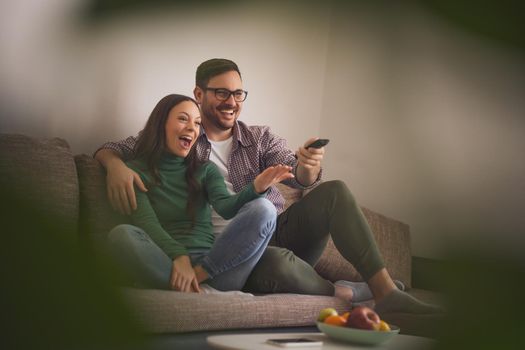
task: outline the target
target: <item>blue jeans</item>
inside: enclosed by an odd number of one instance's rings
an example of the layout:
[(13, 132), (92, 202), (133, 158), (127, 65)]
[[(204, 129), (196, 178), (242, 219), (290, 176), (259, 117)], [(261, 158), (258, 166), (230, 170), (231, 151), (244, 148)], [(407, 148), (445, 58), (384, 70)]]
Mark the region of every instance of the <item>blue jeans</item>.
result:
[[(276, 226), (276, 209), (270, 201), (264, 198), (259, 198), (245, 204), (225, 229), (216, 239), (210, 251), (190, 252), (190, 258), (193, 266), (200, 265), (205, 269), (209, 276), (207, 284), (219, 290), (240, 290), (244, 285), (248, 277), (265, 250)], [(111, 250), (117, 261), (129, 275), (133, 285), (148, 288), (168, 289), (172, 267), (172, 261), (151, 239), (146, 232), (136, 226), (128, 225), (118, 225), (108, 234), (108, 242)]]

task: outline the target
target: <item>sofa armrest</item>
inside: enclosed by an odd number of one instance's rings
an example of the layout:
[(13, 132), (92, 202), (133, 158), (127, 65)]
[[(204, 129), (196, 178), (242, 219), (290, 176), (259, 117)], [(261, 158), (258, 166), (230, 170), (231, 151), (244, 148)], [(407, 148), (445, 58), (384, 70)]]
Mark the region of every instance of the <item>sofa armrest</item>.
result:
[[(363, 213), (367, 219), (372, 230), (380, 251), (384, 259), (386, 267), (392, 278), (402, 281), (407, 287), (411, 287), (411, 264), (410, 235), (409, 226), (401, 222), (377, 213), (366, 208), (362, 208)], [(361, 277), (352, 264), (345, 260), (336, 249), (331, 237), (322, 255), (315, 268), (318, 273), (325, 278), (332, 281), (340, 280), (361, 281)]]
[[(18, 134), (0, 134), (0, 184), (2, 188), (14, 194), (21, 203), (37, 213), (55, 222), (59, 222), (63, 232), (76, 233), (78, 227), (79, 197), (79, 188), (75, 166), (70, 148), (67, 142), (63, 139), (58, 138), (44, 139)], [(7, 201), (3, 203), (10, 205)]]

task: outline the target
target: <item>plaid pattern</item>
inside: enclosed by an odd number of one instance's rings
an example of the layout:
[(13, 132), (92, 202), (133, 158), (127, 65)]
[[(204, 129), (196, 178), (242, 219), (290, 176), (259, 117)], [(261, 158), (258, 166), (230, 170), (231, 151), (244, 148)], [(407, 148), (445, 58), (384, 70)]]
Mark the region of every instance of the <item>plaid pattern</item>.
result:
[[(256, 176), (269, 166), (280, 164), (288, 165), (293, 168), (292, 172), (296, 175), (297, 161), (294, 152), (288, 148), (284, 139), (272, 133), (268, 126), (248, 126), (242, 122), (236, 121), (233, 131), (233, 144), (228, 166), (229, 176), (235, 192), (239, 191), (254, 180)], [(132, 158), (137, 137), (131, 136), (123, 140), (116, 142), (108, 142), (101, 146), (97, 151), (104, 148), (113, 150), (119, 153), (125, 161)], [(211, 150), (211, 145), (206, 136), (203, 128), (195, 145), (198, 158), (203, 161), (208, 161)], [(276, 187), (272, 186), (267, 193), (267, 197), (276, 207), (279, 214), (283, 211), (285, 200)], [(295, 178), (287, 180), (285, 184), (293, 188), (304, 189), (312, 187), (318, 184), (322, 174), (322, 170), (316, 181), (310, 186), (306, 187), (297, 182)]]

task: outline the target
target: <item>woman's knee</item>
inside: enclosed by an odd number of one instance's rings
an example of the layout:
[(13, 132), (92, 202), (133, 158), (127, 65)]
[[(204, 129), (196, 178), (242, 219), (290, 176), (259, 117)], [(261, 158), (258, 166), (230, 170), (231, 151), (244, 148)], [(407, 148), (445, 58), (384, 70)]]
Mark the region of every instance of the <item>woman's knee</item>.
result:
[(259, 224), (270, 229), (274, 229), (277, 216), (277, 212), (275, 207), (272, 202), (265, 198), (259, 198), (247, 203), (247, 213), (252, 220), (258, 220)]
[(113, 228), (109, 233), (107, 237), (108, 242), (110, 245), (123, 244), (139, 239), (144, 239), (142, 230), (135, 226), (127, 224), (120, 224)]
[(266, 198), (258, 198), (249, 202), (262, 216), (267, 217), (271, 219), (276, 217), (276, 209), (274, 205), (271, 201)]

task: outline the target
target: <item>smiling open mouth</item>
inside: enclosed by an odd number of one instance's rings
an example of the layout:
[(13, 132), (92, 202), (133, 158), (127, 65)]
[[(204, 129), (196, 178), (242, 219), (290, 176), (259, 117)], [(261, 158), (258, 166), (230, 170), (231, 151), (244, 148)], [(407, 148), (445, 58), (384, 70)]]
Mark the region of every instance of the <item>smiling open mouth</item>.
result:
[(233, 109), (219, 109), (219, 113), (220, 112), (223, 114), (225, 114), (229, 116), (234, 116), (235, 112), (235, 110)]
[(181, 142), (182, 147), (187, 149), (191, 147), (191, 144), (193, 140), (191, 137), (185, 135), (178, 138), (182, 141)]

